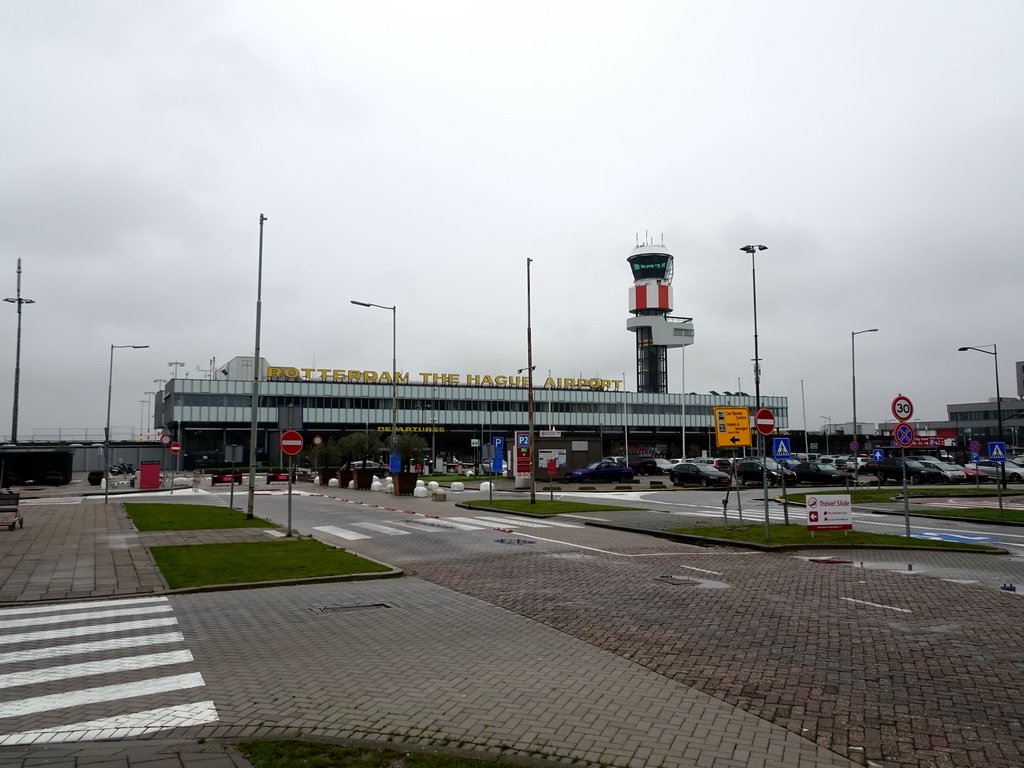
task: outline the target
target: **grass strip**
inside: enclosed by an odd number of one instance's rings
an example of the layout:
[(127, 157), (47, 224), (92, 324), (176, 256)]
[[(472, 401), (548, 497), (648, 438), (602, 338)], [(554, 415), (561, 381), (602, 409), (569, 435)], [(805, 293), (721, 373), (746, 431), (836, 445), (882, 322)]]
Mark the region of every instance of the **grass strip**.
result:
[(967, 518), (981, 520), (1019, 522), (1024, 524), (1024, 510), (1014, 509), (1004, 509), (1001, 517), (999, 508), (966, 508), (952, 509), (945, 507), (928, 507), (922, 508), (918, 507), (910, 514), (944, 518)]
[(339, 549), (335, 549), (313, 539), (277, 540), (276, 541), (152, 547), (151, 552), (170, 588), (175, 589), (224, 584), (245, 583), (355, 574), (388, 572), (390, 568)]
[[(770, 528), (770, 545), (804, 545), (810, 547), (824, 544), (911, 547), (924, 547), (987, 550), (994, 550), (998, 548), (980, 544), (971, 544), (856, 531), (809, 531), (804, 525), (792, 525), (772, 524)], [(686, 528), (672, 529), (668, 532), (711, 538), (765, 544), (764, 525), (751, 524), (743, 527), (702, 525)]]
[[(893, 487), (878, 489), (852, 489), (848, 492), (842, 489), (818, 492), (795, 492), (787, 491), (788, 500), (804, 504), (807, 495), (824, 495), (849, 494), (852, 504), (875, 503), (894, 503), (902, 499), (902, 487)], [(910, 488), (907, 495), (912, 499), (916, 497), (934, 498), (939, 497), (947, 498), (968, 497), (995, 497), (997, 492), (993, 489), (957, 488), (940, 489), (916, 489)], [(1004, 497), (1020, 494), (1004, 491)], [(774, 489), (777, 494), (779, 489)]]
[(140, 503), (125, 503), (124, 508), (139, 531), (153, 531), (219, 529), (251, 527), (274, 528), (275, 524), (259, 518), (246, 519), (246, 512), (217, 506), (190, 504)]
[(629, 506), (593, 504), (581, 502), (544, 500), (538, 499), (532, 505), (529, 500), (515, 499), (503, 499), (494, 501), (480, 500), (474, 500), (466, 505), (475, 508), (485, 508), (499, 511), (526, 512), (541, 515), (567, 514), (581, 512), (591, 512), (633, 509)]
[(340, 768), (514, 768), (521, 768), (522, 763), (482, 760), (448, 754), (399, 751), (387, 748), (378, 749), (300, 741), (269, 741), (255, 740), (240, 743), (235, 746), (256, 768)]

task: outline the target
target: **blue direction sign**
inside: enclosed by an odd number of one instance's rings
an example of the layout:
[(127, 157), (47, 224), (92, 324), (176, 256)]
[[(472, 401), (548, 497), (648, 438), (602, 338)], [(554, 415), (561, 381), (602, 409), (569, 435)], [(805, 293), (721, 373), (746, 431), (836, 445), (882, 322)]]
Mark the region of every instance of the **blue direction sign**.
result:
[(790, 448), (790, 438), (777, 437), (773, 439), (773, 454), (776, 459), (787, 458), (791, 458), (792, 456)]
[(1005, 442), (988, 442), (988, 451), (989, 459), (993, 461), (1002, 462), (1006, 462), (1006, 446)]
[(884, 449), (877, 448), (872, 450), (872, 459), (876, 461), (880, 461), (884, 459)]
[(504, 459), (505, 439), (502, 435), (493, 437), (494, 452), (494, 456), (492, 460), (492, 472), (499, 474), (503, 472)]
[(896, 444), (901, 447), (907, 447), (911, 445), (915, 436), (912, 426), (906, 423), (900, 423), (893, 429), (893, 439)]

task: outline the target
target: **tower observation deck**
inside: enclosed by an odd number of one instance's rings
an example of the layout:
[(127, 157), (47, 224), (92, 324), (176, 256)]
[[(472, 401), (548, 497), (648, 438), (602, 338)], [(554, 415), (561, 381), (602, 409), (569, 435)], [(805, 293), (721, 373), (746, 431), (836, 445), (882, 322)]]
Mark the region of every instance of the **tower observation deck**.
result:
[(632, 315), (626, 322), (626, 329), (636, 334), (637, 391), (643, 393), (668, 393), (667, 349), (687, 346), (695, 342), (692, 318), (672, 317), (672, 279), (674, 271), (674, 259), (663, 244), (648, 243), (637, 247), (627, 259), (633, 275), (633, 285), (629, 292), (629, 310)]

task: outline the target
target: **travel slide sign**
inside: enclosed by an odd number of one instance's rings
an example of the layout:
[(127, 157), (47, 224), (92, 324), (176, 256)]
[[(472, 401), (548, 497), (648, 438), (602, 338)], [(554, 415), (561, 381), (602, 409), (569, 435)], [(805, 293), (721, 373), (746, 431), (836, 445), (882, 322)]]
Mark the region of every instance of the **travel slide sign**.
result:
[[(500, 387), (528, 387), (530, 382), (528, 376), (462, 374), (419, 372), (413, 380), (408, 372), (372, 371), (269, 366), (266, 371), (269, 380), (342, 381), (364, 383), (406, 383)], [(623, 380), (596, 378), (555, 378), (548, 376), (541, 385), (539, 378), (534, 380), (534, 387), (549, 388), (623, 390)]]
[(830, 494), (828, 495), (810, 495), (806, 496), (807, 529), (811, 531), (820, 530), (853, 530), (851, 498), (849, 494)]

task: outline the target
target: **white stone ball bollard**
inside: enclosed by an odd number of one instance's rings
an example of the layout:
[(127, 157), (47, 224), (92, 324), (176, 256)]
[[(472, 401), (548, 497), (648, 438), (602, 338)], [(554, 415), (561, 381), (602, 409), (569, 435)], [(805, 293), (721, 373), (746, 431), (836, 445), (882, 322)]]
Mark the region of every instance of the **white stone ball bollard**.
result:
[(339, 487), (339, 482), (337, 478), (330, 478), (328, 481), (328, 487), (336, 488)]
[(433, 491), (438, 489), (441, 485), (436, 481), (430, 481), (426, 486), (429, 491)]
[(461, 492), (465, 490), (464, 483), (459, 481), (455, 481), (451, 483), (451, 492)]
[(384, 486), (379, 479), (374, 478), (373, 482), (372, 482), (370, 490), (373, 491), (379, 491), (383, 490)]
[(416, 485), (418, 486), (414, 489), (413, 496), (417, 498), (427, 498), (430, 493), (425, 485)]
[(493, 490), (495, 485), (490, 482), (485, 481), (480, 484), (479, 490), (486, 492)]
[(467, 469), (464, 473), (466, 477), (471, 477), (475, 476), (475, 471), (471, 469)]
[(426, 487), (426, 483), (422, 479), (418, 479), (416, 482), (416, 486), (414, 486), (418, 488), (421, 487)]
[(350, 480), (347, 485), (346, 487), (349, 489), (353, 490), (355, 489), (355, 485), (354, 480)]

